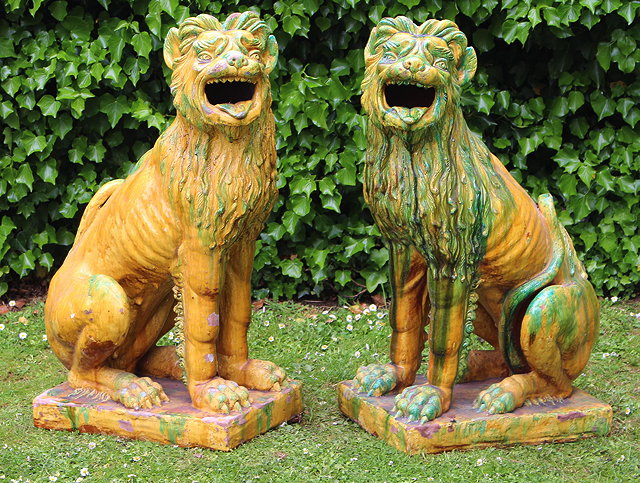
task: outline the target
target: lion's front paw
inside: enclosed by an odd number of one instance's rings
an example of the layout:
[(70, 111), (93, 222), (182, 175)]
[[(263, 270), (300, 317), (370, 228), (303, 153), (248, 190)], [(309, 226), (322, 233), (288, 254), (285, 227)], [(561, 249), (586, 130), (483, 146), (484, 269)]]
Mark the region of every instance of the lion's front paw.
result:
[(397, 368), (392, 364), (371, 364), (371, 365), (359, 367), (354, 380), (354, 389), (359, 392), (367, 392), (367, 396), (379, 396), (388, 393), (396, 387), (397, 383)]
[(442, 414), (445, 400), (444, 392), (435, 386), (427, 385), (417, 385), (408, 387), (396, 396), (394, 410), (397, 410), (396, 417), (404, 416), (408, 417), (409, 422), (419, 420), (423, 423), (434, 419)]
[(499, 414), (513, 411), (517, 407), (519, 406), (516, 395), (504, 388), (499, 382), (491, 385), (485, 390), (480, 393), (474, 403), (474, 407), (478, 409), (478, 411), (487, 411), (491, 414)]
[(220, 413), (228, 413), (232, 411), (239, 411), (244, 407), (250, 406), (249, 393), (247, 389), (234, 382), (217, 377), (205, 383), (196, 386), (192, 395), (192, 401), (194, 406), (202, 410)]
[(272, 362), (256, 359), (249, 359), (243, 366), (244, 379), (246, 386), (252, 389), (264, 391), (280, 391), (281, 389), (289, 386), (286, 374), (284, 370)]
[(160, 406), (162, 402), (169, 401), (161, 385), (146, 377), (139, 378), (133, 375), (125, 380), (121, 384), (116, 390), (114, 399), (120, 402), (126, 407), (135, 409), (146, 408), (151, 408), (154, 406)]

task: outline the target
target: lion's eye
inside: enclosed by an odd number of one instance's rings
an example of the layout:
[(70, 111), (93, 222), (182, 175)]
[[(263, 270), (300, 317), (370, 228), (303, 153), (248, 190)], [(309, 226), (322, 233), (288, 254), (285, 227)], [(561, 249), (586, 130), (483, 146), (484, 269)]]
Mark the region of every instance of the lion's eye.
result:
[(433, 66), (437, 68), (443, 70), (447, 70), (448, 66), (448, 63), (446, 59), (438, 59), (434, 62)]
[(394, 53), (390, 52), (385, 52), (385, 53), (382, 58), (382, 61), (387, 62), (392, 62), (396, 60), (397, 58), (397, 57)]
[(206, 52), (203, 52), (198, 55), (198, 59), (204, 61), (208, 61), (212, 59), (211, 55), (210, 54)]
[(252, 59), (259, 60), (260, 60), (260, 51), (258, 50), (254, 50), (250, 52), (249, 51), (249, 55)]

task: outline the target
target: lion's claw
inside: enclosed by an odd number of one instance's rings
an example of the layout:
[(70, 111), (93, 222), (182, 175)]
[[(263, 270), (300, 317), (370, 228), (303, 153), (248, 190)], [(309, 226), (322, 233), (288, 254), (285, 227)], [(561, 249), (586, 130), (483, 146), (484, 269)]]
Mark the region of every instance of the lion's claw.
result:
[(500, 386), (500, 384), (493, 384), (480, 393), (474, 403), (474, 407), (477, 408), (478, 412), (487, 411), (491, 414), (500, 414), (513, 411), (517, 407), (515, 395)]
[(227, 414), (233, 411), (239, 411), (244, 407), (250, 406), (249, 395), (249, 391), (245, 388), (232, 381), (228, 381), (221, 378), (215, 378), (197, 387), (195, 397), (192, 396), (194, 405), (200, 409)]
[(418, 385), (408, 387), (395, 397), (395, 401), (394, 410), (396, 410), (396, 417), (406, 416), (410, 422), (419, 420), (423, 423), (434, 419), (442, 414), (443, 402), (444, 396), (441, 390), (431, 385)]
[(389, 392), (397, 385), (397, 378), (396, 367), (391, 364), (381, 365), (383, 364), (372, 364), (365, 366), (359, 368), (354, 379), (353, 388), (359, 392), (366, 392), (368, 396), (380, 396)]
[(124, 386), (117, 390), (115, 400), (119, 401), (126, 407), (138, 410), (142, 408), (149, 409), (155, 406), (159, 406), (164, 402), (169, 401), (161, 385), (153, 381), (147, 377), (140, 378), (132, 376)]
[(272, 362), (258, 359), (250, 359), (242, 364), (235, 367), (222, 374), (226, 377), (241, 380), (246, 387), (261, 391), (280, 391), (289, 385), (287, 380), (287, 376), (284, 370)]

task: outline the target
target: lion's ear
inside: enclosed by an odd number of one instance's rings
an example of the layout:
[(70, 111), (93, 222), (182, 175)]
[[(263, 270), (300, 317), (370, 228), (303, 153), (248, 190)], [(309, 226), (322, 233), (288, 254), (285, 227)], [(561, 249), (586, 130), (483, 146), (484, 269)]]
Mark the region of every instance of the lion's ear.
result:
[(377, 40), (378, 34), (378, 28), (377, 26), (372, 29), (368, 42), (364, 50), (364, 55), (365, 65), (369, 65), (373, 60), (376, 56), (375, 45)]
[(458, 69), (458, 83), (461, 87), (472, 79), (476, 71), (477, 65), (477, 56), (474, 49), (471, 47), (467, 47), (464, 52), (459, 62)]
[(180, 50), (180, 42), (178, 34), (178, 29), (174, 27), (169, 30), (169, 31), (165, 40), (163, 51), (164, 58), (165, 62), (169, 69), (173, 70), (174, 65), (174, 61), (181, 55)]
[(268, 76), (271, 73), (277, 63), (278, 55), (278, 45), (276, 40), (273, 35), (269, 35), (266, 42), (263, 53), (262, 58), (263, 56), (264, 69)]

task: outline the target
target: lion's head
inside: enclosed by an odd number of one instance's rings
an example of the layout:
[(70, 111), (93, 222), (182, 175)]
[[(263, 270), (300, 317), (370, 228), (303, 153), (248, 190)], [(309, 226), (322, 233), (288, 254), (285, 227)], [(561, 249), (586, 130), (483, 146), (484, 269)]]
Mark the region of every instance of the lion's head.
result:
[(408, 18), (400, 16), (395, 18), (383, 18), (373, 30), (365, 50), (366, 71), (362, 86), (363, 91), (362, 104), (372, 121), (382, 127), (410, 130), (423, 129), (441, 119), (448, 107), (454, 106), (459, 102), (460, 88), (473, 77), (477, 64), (476, 52), (468, 46), (466, 37), (451, 20), (428, 20), (418, 27)]
[(201, 129), (212, 125), (243, 126), (251, 123), (270, 106), (271, 98), (268, 76), (276, 64), (278, 51), (277, 43), (266, 24), (253, 11), (231, 14), (222, 24), (214, 16), (203, 14), (184, 20), (179, 27), (170, 29), (164, 44), (164, 58), (167, 65), (173, 71), (171, 87), (176, 108), (190, 122)]

